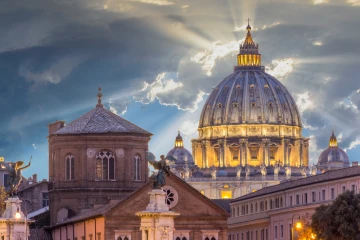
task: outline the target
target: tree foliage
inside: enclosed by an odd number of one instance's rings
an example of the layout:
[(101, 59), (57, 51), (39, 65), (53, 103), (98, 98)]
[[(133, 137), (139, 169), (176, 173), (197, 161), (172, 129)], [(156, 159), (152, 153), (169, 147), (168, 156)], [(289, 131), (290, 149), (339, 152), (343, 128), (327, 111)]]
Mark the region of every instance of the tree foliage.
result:
[(1, 186), (0, 189), (0, 215), (2, 215), (5, 210), (6, 206), (5, 200), (8, 198), (8, 195), (3, 186)]
[(360, 239), (360, 194), (354, 194), (354, 192), (346, 191), (346, 192), (338, 196), (332, 204), (326, 205), (322, 205), (318, 207), (312, 217), (312, 222), (311, 226), (318, 239), (329, 240), (335, 239), (342, 240), (349, 240)]

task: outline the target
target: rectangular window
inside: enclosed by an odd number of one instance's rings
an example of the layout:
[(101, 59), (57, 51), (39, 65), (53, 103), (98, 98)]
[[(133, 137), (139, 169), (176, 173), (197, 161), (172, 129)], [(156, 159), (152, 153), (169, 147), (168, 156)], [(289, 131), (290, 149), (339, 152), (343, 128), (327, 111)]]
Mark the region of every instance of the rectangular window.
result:
[(290, 206), (292, 206), (292, 202), (293, 202), (292, 196), (290, 196), (289, 203)]
[(262, 200), (260, 203), (260, 210), (261, 212), (264, 211), (264, 202)]
[(224, 190), (222, 191), (221, 192), (221, 198), (224, 199), (231, 199), (232, 197), (232, 191)]
[(304, 201), (306, 205), (308, 202), (307, 193), (305, 193), (304, 196)]
[(278, 237), (278, 231), (277, 226), (275, 226), (274, 231), (274, 236), (276, 240)]
[(325, 201), (325, 194), (326, 194), (325, 190), (322, 190), (322, 200)]
[(265, 229), (265, 236), (267, 240), (269, 239), (268, 233), (268, 229)]
[(43, 202), (42, 206), (45, 207), (49, 206), (49, 199), (48, 192), (43, 192), (42, 195), (42, 204)]
[(313, 192), (311, 194), (311, 200), (312, 202), (316, 202), (316, 194), (317, 193)]
[(335, 197), (334, 188), (331, 188), (331, 199), (334, 199)]
[(236, 161), (239, 160), (239, 149), (231, 149), (232, 156), (232, 160)]
[(300, 198), (299, 197), (301, 196), (297, 195), (296, 196), (296, 205), (299, 205), (300, 203)]
[(351, 191), (355, 193), (356, 192), (356, 188), (354, 184), (351, 186)]
[(343, 194), (346, 190), (346, 187), (344, 186), (342, 186), (342, 192)]
[(250, 155), (252, 160), (256, 160), (257, 158), (258, 153), (259, 149), (259, 147), (249, 147)]
[(280, 225), (280, 237), (283, 238), (284, 236), (284, 232), (283, 225)]
[(237, 235), (236, 240), (239, 240), (239, 234), (237, 232)]
[(4, 187), (6, 188), (10, 186), (8, 182), (9, 176), (10, 175), (5, 173), (3, 176), (4, 182)]

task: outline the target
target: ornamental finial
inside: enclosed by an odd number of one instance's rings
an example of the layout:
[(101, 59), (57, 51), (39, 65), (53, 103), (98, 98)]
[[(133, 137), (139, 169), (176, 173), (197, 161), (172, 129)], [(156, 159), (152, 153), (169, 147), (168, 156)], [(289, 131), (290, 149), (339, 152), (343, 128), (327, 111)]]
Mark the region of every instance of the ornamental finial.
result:
[(98, 89), (98, 95), (97, 93), (98, 101), (98, 105), (97, 103), (96, 107), (103, 107), (101, 100), (102, 96), (103, 96), (101, 92), (101, 91), (102, 90), (100, 86)]
[(250, 23), (251, 19), (249, 17), (246, 21), (248, 22), (248, 26), (246, 28), (248, 31), (249, 33), (251, 29)]

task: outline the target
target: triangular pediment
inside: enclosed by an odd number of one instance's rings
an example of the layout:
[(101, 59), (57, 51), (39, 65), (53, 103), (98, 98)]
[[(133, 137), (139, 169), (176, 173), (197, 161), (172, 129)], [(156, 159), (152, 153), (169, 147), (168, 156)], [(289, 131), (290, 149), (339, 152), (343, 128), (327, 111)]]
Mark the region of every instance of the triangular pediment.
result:
[[(180, 218), (184, 217), (188, 218), (197, 217), (228, 217), (228, 213), (198, 191), (178, 177), (172, 174), (171, 176), (166, 178), (166, 184), (165, 188), (170, 187), (170, 191), (177, 195), (176, 205), (169, 210), (180, 213)], [(147, 183), (146, 185), (139, 189), (121, 202), (116, 206), (108, 211), (105, 215), (108, 217), (113, 216), (128, 216), (130, 217), (135, 216), (136, 212), (144, 211), (149, 203), (149, 193), (151, 190), (151, 183)]]

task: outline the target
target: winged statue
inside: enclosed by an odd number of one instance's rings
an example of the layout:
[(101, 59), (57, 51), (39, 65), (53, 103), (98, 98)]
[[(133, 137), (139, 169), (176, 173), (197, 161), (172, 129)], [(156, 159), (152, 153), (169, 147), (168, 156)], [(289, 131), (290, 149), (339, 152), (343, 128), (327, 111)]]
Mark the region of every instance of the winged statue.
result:
[(25, 163), (22, 161), (17, 161), (16, 163), (8, 162), (0, 162), (0, 166), (4, 166), (8, 172), (9, 176), (7, 182), (7, 187), (6, 185), (5, 190), (9, 195), (10, 196), (14, 196), (16, 193), (22, 180), (22, 175), (21, 171), (27, 168), (31, 165), (31, 162), (32, 156), (27, 166), (21, 167)]
[(177, 160), (173, 157), (169, 155), (165, 157), (164, 155), (161, 155), (159, 161), (153, 160), (148, 159), (148, 163), (154, 167), (154, 169), (158, 170), (157, 174), (152, 176), (153, 185), (153, 189), (160, 189), (164, 186), (166, 185), (166, 181), (165, 177), (170, 175), (171, 171), (170, 172), (170, 167), (168, 166), (167, 161), (175, 161)]

